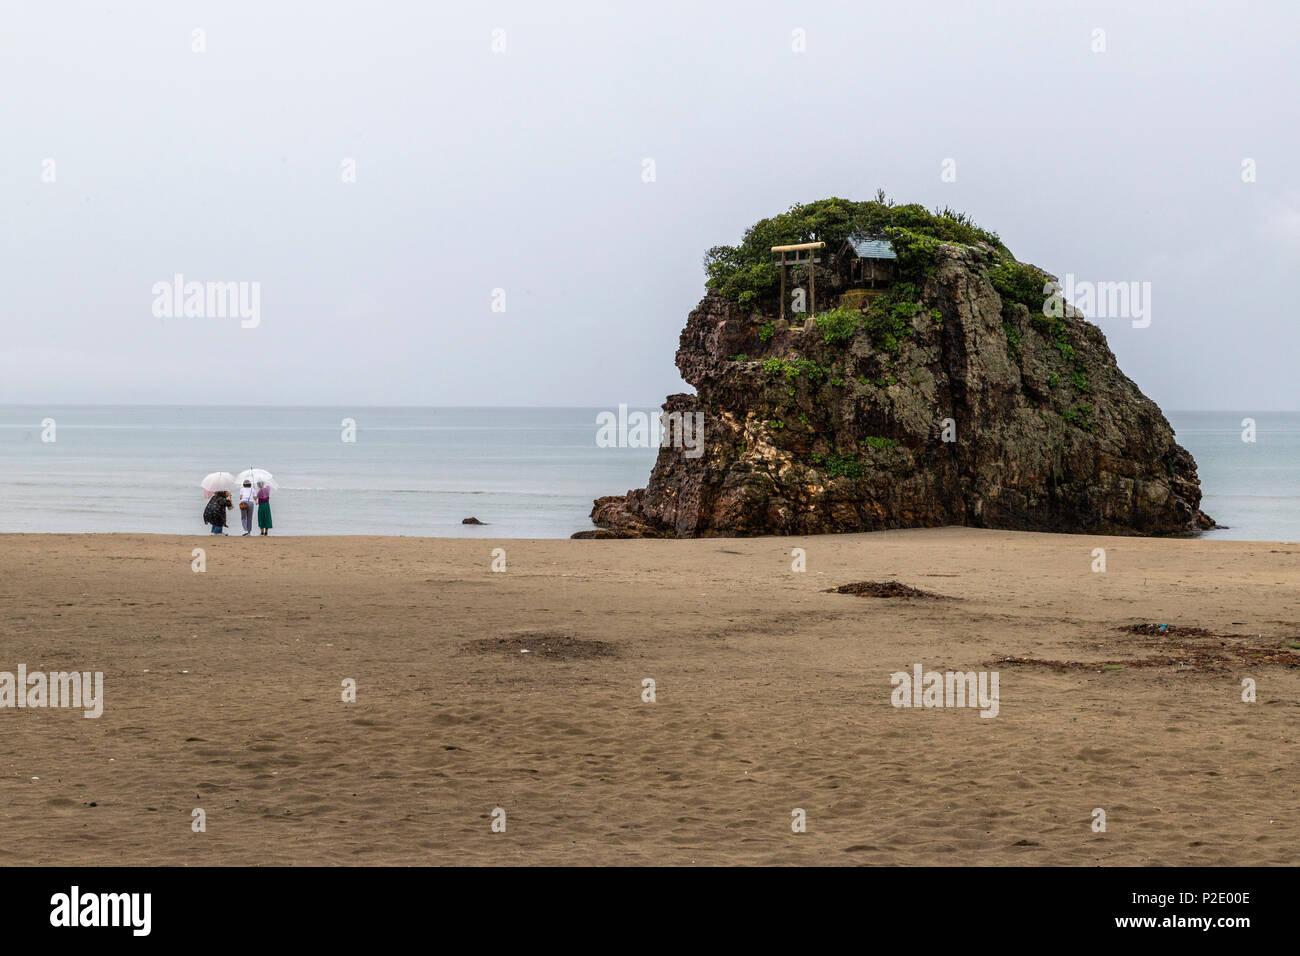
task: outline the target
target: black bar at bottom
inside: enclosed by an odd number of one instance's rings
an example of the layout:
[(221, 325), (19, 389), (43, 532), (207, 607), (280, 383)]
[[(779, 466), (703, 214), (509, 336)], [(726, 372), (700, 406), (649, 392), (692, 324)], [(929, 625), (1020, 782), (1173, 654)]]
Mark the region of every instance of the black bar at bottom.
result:
[(518, 931), (540, 940), (644, 943), (688, 919), (693, 937), (758, 938), (783, 923), (809, 941), (850, 929), (851, 935), (875, 939), (897, 938), (946, 946), (1029, 933), (1072, 939), (1212, 940), (1230, 945), (1260, 930), (1283, 933), (1293, 920), (1293, 869), (1203, 868), (988, 868), (661, 869), (167, 868), (0, 868), (0, 903), (6, 942), (26, 937), (159, 941), (336, 943), (363, 932), (368, 942), (428, 933)]

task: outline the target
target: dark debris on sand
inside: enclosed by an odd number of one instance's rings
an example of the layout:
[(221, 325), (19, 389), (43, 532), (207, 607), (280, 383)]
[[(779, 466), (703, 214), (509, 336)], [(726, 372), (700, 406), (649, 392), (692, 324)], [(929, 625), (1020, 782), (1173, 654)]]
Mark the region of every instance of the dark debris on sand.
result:
[(1207, 629), (1193, 626), (1146, 623), (1137, 623), (1120, 628), (1120, 630), (1137, 635), (1195, 637), (1210, 637), (1214, 636), (1213, 632)]
[(1083, 670), (1096, 671), (1114, 671), (1126, 669), (1167, 667), (1198, 672), (1222, 672), (1246, 666), (1278, 666), (1300, 669), (1300, 642), (1294, 638), (1272, 637), (1260, 635), (1222, 634), (1197, 626), (1139, 623), (1116, 628), (1122, 633), (1148, 639), (1120, 642), (1149, 652), (1147, 657), (1098, 661), (1077, 661), (1011, 657), (1000, 658), (999, 663), (1044, 666), (1057, 671)]
[(882, 582), (866, 581), (842, 585), (834, 588), (826, 589), (826, 593), (848, 594), (865, 597), (919, 599), (943, 599), (942, 595), (910, 587), (896, 581), (886, 581)]
[(473, 653), (494, 654), (513, 657), (571, 661), (613, 657), (615, 653), (615, 645), (604, 641), (580, 638), (560, 632), (538, 632), (475, 640), (465, 644), (466, 650)]

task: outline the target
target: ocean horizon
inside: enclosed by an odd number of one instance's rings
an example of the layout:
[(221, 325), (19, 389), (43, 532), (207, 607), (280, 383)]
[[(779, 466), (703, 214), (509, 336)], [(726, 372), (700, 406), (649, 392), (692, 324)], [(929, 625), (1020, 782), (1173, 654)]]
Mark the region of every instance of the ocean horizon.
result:
[[(596, 415), (616, 408), (585, 407), (137, 405), (7, 405), (0, 405), (0, 466), (6, 479), (0, 533), (204, 533), (200, 481), (207, 472), (266, 468), (280, 483), (272, 502), (276, 535), (366, 534), (440, 537), (561, 538), (592, 527), (588, 516), (595, 498), (645, 486), (658, 451), (651, 447), (598, 447)], [(1300, 540), (1300, 412), (1167, 411), (1179, 441), (1196, 458), (1203, 496), (1202, 508), (1225, 527), (1205, 532), (1205, 538), (1291, 542)], [(1245, 418), (1255, 421), (1255, 441), (1242, 441)], [(659, 405), (628, 406), (654, 417)], [(477, 517), (484, 525), (463, 525), (466, 517)]]

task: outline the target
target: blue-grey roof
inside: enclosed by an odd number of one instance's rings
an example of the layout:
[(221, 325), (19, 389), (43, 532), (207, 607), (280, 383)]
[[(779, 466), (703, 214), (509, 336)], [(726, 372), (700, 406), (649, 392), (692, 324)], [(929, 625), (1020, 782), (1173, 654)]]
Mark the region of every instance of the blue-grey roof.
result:
[(852, 247), (856, 256), (860, 258), (887, 259), (897, 259), (896, 255), (889, 241), (881, 239), (872, 239), (861, 237), (850, 237), (848, 241)]

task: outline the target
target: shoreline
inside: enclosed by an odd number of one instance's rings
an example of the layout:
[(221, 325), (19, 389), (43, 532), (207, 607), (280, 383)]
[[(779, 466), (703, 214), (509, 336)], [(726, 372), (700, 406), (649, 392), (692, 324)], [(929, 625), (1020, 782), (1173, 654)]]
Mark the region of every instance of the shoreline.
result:
[[(1194, 542), (1211, 545), (1265, 546), (1270, 545), (1300, 548), (1300, 541), (1280, 539), (1245, 539), (1208, 536), (1204, 533), (1161, 536), (1134, 536), (1032, 531), (1011, 531), (954, 526), (936, 528), (887, 529), (878, 531), (832, 533), (817, 535), (712, 536), (695, 538), (594, 536), (532, 537), (510, 537), (459, 535), (351, 534), (273, 534), (266, 537), (303, 542), (325, 540), (356, 541), (380, 540), (401, 541), (523, 543), (549, 543), (567, 541), (658, 541), (662, 542), (719, 541), (739, 542), (752, 541), (803, 542), (852, 538), (869, 539), (876, 536), (954, 531), (1067, 538), (1078, 540), (1177, 542)], [(243, 538), (242, 533), (218, 536), (205, 532), (148, 532), (126, 531), (86, 532), (53, 532), (23, 531), (19, 532), (0, 532), (0, 542), (9, 539), (43, 539), (60, 538), (129, 539), (138, 537), (148, 539), (210, 540), (214, 538)], [(248, 537), (261, 537), (254, 533)]]

